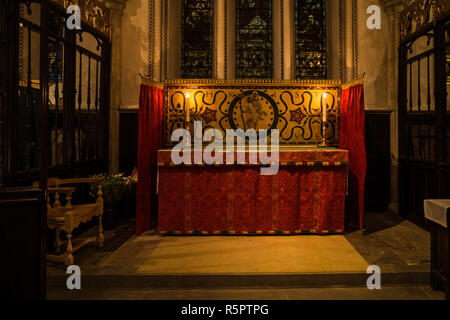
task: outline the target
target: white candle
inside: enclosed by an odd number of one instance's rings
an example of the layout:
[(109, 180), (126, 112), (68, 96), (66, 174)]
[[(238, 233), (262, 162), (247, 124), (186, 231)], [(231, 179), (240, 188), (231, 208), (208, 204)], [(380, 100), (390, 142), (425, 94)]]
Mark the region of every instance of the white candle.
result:
[(324, 100), (325, 100), (323, 104), (323, 122), (326, 122), (327, 120), (327, 100), (326, 102), (327, 95), (325, 92), (323, 95)]
[(186, 107), (185, 105), (186, 113), (186, 122), (190, 122), (190, 93), (188, 93), (190, 92), (186, 93)]

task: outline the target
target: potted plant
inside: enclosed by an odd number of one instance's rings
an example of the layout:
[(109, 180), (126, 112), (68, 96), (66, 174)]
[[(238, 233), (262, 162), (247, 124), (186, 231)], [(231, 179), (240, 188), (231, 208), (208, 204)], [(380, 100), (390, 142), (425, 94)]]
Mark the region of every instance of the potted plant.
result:
[[(120, 212), (120, 203), (122, 200), (123, 194), (126, 187), (126, 180), (122, 173), (112, 175), (100, 174), (93, 177), (100, 177), (104, 178), (103, 187), (104, 210), (103, 217), (103, 226), (105, 230), (115, 229), (118, 225)], [(96, 194), (96, 186), (91, 184), (91, 194)]]

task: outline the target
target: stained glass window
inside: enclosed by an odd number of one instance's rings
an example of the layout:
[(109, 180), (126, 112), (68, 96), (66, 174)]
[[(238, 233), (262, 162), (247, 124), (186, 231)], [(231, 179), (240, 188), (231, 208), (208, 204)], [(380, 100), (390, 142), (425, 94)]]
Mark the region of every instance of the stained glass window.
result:
[(183, 0), (182, 13), (182, 61), (181, 72), (182, 78), (212, 78), (212, 61), (213, 39), (213, 0)]
[(295, 0), (296, 40), (296, 78), (303, 79), (327, 79), (327, 62), (326, 39), (326, 0)]
[(237, 78), (272, 78), (272, 14), (271, 1), (265, 0), (237, 0), (237, 14), (236, 18), (237, 24), (237, 32), (236, 53), (237, 57), (236, 70)]

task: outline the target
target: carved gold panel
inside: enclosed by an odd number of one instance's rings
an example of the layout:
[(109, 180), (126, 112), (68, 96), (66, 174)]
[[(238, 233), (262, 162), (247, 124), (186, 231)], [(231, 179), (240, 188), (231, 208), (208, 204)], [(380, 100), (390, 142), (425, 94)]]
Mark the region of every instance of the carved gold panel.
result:
[(225, 138), (227, 129), (241, 129), (245, 131), (252, 129), (258, 131), (262, 129), (270, 130), (278, 129), (280, 134), (280, 144), (289, 144), (293, 145), (306, 144), (316, 145), (322, 142), (322, 123), (323, 107), (327, 107), (327, 126), (326, 137), (329, 144), (334, 145), (338, 144), (341, 85), (339, 81), (301, 81), (235, 80), (231, 81), (219, 80), (172, 80), (165, 82), (164, 140), (165, 146), (171, 146), (179, 142), (171, 140), (172, 133), (177, 129), (186, 128), (193, 132), (193, 121), (201, 121), (204, 132), (209, 129), (218, 129)]

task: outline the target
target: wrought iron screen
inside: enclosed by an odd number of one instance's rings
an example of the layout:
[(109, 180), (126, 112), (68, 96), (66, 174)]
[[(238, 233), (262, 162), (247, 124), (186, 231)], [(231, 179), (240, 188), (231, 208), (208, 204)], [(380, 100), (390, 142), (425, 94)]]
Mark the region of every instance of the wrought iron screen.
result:
[[(107, 162), (107, 148), (110, 58), (110, 42), (106, 35), (85, 23), (82, 30), (76, 32), (66, 29), (66, 11), (62, 6), (49, 1), (49, 11), (46, 29), (48, 29), (48, 60), (44, 66), (41, 61), (42, 49), (40, 45), (42, 30), (40, 23), (41, 6), (39, 2), (21, 1), (19, 20), (19, 64), (18, 107), (15, 113), (15, 123), (17, 135), (15, 139), (14, 162), (15, 179), (19, 181), (33, 179), (38, 172), (40, 148), (40, 132), (45, 125), (48, 149), (47, 155), (49, 174), (62, 175), (72, 175), (71, 170), (92, 171), (105, 170)], [(40, 113), (41, 109), (40, 103), (41, 91), (46, 88), (48, 92), (48, 115), (45, 123), (41, 123)], [(48, 68), (48, 81), (45, 85), (39, 82), (40, 68)]]
[(272, 10), (271, 1), (263, 0), (237, 0), (237, 13), (236, 17), (237, 27), (236, 55), (237, 53), (236, 70), (237, 78), (272, 78)]
[(327, 79), (327, 59), (326, 36), (326, 0), (295, 0), (295, 18), (296, 40), (296, 56), (295, 60), (296, 66), (296, 78), (301, 79)]
[[(16, 147), (15, 170), (20, 171), (25, 171), (39, 168), (39, 104), (40, 98), (39, 69), (39, 62), (40, 56), (39, 52), (40, 36), (41, 29), (39, 16), (40, 8), (40, 4), (36, 3), (20, 3), (19, 43), (19, 74), (18, 107), (16, 113)], [(56, 48), (55, 41), (49, 44), (49, 52)]]
[(212, 77), (212, 60), (213, 38), (213, 26), (212, 22), (213, 16), (213, 0), (183, 0), (182, 15), (182, 63), (181, 72), (182, 78), (191, 78), (195, 79)]
[(449, 87), (449, 66), (448, 57), (450, 50), (450, 1), (434, 1), (416, 0), (411, 2), (400, 15), (400, 31), (401, 41), (399, 49), (399, 106), (398, 110), (399, 144), (399, 164), (400, 214), (425, 226), (423, 200), (428, 199), (448, 198), (450, 194), (450, 102), (448, 93)]

